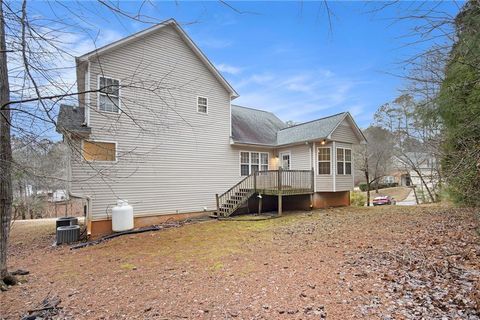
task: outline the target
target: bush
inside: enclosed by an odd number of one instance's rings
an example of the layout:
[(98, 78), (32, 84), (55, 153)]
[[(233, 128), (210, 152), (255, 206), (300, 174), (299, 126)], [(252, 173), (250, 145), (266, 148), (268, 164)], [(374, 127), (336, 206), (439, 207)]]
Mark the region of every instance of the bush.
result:
[[(398, 183), (389, 183), (385, 184), (380, 184), (378, 185), (378, 189), (381, 189), (394, 187), (398, 187)], [(364, 192), (367, 191), (367, 184), (365, 183), (360, 183), (358, 186), (360, 190)], [(371, 187), (371, 190), (375, 190), (376, 188), (376, 186), (373, 182), (370, 187)]]
[(350, 195), (350, 202), (352, 206), (362, 207), (365, 206), (366, 200), (366, 195), (365, 195), (361, 192), (351, 192)]

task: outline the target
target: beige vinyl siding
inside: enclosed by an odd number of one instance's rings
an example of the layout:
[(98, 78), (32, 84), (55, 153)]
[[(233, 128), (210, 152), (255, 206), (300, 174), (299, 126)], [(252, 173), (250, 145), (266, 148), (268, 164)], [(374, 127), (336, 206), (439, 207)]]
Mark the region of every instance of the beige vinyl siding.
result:
[[(79, 159), (72, 162), (72, 192), (92, 196), (92, 210), (94, 218), (104, 218), (109, 214), (117, 199), (126, 199), (133, 207), (136, 215), (165, 214), (209, 210), (215, 209), (215, 193), (223, 193), (239, 180), (239, 153), (229, 144), (230, 130), (230, 95), (171, 27), (165, 27), (158, 32), (110, 52), (90, 64), (90, 81), (92, 89), (96, 89), (99, 74), (121, 80), (120, 106), (127, 114), (116, 114), (96, 111), (98, 94), (91, 94), (90, 125), (92, 129), (90, 139), (117, 142), (117, 163), (88, 163)], [(196, 96), (208, 97), (208, 114), (197, 113)], [(152, 92), (136, 87), (151, 86)]]
[(358, 137), (356, 135), (353, 128), (353, 124), (352, 124), (346, 119), (344, 119), (340, 124), (333, 132), (331, 135), (331, 139), (340, 142), (344, 142), (348, 143), (355, 144), (359, 143)]
[(312, 164), (310, 158), (310, 150), (311, 146), (303, 144), (303, 145), (292, 146), (287, 148), (278, 149), (278, 154), (286, 152), (290, 152), (290, 166), (292, 170), (311, 170)]
[[(320, 192), (324, 191), (326, 192), (330, 192), (334, 190), (333, 175), (334, 172), (333, 149), (332, 143), (328, 143), (324, 145), (320, 145), (320, 143), (316, 141), (312, 155), (312, 160), (314, 165), (315, 175), (315, 191)], [(331, 168), (330, 166), (331, 174), (329, 175), (318, 175), (318, 155), (317, 151), (319, 147), (328, 147), (332, 148), (331, 151)]]
[[(354, 184), (354, 178), (353, 174), (354, 170), (353, 151), (352, 149), (352, 174), (350, 175), (336, 175), (335, 180), (336, 186), (335, 191), (346, 191), (353, 190)], [(351, 144), (347, 143), (335, 142), (336, 148), (342, 148), (353, 149)], [(337, 173), (336, 167), (335, 169), (335, 173)], [(335, 162), (335, 168), (336, 166), (336, 160)]]

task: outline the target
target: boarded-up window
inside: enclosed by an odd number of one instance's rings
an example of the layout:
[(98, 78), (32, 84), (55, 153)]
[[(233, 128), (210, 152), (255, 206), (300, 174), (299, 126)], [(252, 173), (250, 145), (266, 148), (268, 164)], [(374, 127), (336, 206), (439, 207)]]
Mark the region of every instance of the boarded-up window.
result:
[(85, 160), (90, 161), (116, 161), (116, 143), (107, 142), (89, 141), (85, 140), (83, 143), (83, 156)]

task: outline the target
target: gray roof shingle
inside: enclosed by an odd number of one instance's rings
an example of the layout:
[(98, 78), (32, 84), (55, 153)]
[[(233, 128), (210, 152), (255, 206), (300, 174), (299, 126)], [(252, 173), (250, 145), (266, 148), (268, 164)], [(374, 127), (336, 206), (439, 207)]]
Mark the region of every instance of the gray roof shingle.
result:
[(270, 146), (278, 146), (326, 138), (345, 117), (346, 112), (341, 113), (289, 127), (271, 112), (234, 105), (232, 105), (232, 137), (235, 143), (256, 144)]
[(232, 105), (232, 137), (235, 142), (248, 144), (271, 145), (276, 145), (276, 136), (278, 131), (286, 127), (286, 125), (277, 117), (273, 113), (261, 110), (244, 107), (236, 105)]
[(278, 131), (277, 136), (277, 145), (283, 145), (326, 138), (344, 118), (347, 112), (343, 112), (334, 115), (319, 119), (303, 123), (283, 129)]
[(85, 111), (83, 107), (78, 107), (67, 105), (61, 105), (60, 108), (56, 126), (57, 132), (62, 133), (65, 131), (73, 133), (82, 134), (88, 134), (91, 132), (91, 128), (85, 125), (84, 111)]

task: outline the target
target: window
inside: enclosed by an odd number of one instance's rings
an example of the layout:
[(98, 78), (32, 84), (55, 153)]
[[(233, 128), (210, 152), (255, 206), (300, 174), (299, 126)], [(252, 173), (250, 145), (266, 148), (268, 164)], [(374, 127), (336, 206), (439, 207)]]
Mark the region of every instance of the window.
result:
[(248, 152), (241, 152), (240, 160), (240, 164), (241, 174), (243, 176), (249, 175), (250, 169), (249, 170), (250, 160), (250, 153)]
[(99, 110), (107, 112), (118, 113), (120, 109), (119, 110), (120, 98), (120, 84), (119, 80), (114, 79), (105, 77), (99, 77)]
[(261, 166), (260, 164), (261, 171), (267, 171), (268, 169), (268, 153), (260, 153), (261, 161)]
[(384, 183), (389, 184), (391, 184), (395, 182), (395, 180), (393, 176), (385, 176), (384, 179)]
[(268, 170), (268, 153), (260, 152), (240, 152), (240, 172), (242, 176), (246, 176), (251, 174), (254, 172), (261, 170), (263, 171)]
[(83, 149), (82, 151), (84, 159), (88, 161), (116, 161), (116, 143), (112, 142), (107, 142), (91, 141), (83, 140)]
[(318, 174), (330, 174), (331, 160), (331, 151), (330, 147), (320, 147), (322, 148), (318, 148)]
[(352, 160), (351, 149), (339, 148), (337, 148), (337, 174), (340, 175), (351, 175), (352, 167)]
[(280, 153), (280, 164), (281, 168), (286, 170), (290, 170), (290, 153), (288, 152), (284, 153)]
[(197, 112), (202, 113), (208, 114), (208, 99), (205, 97), (197, 97)]

